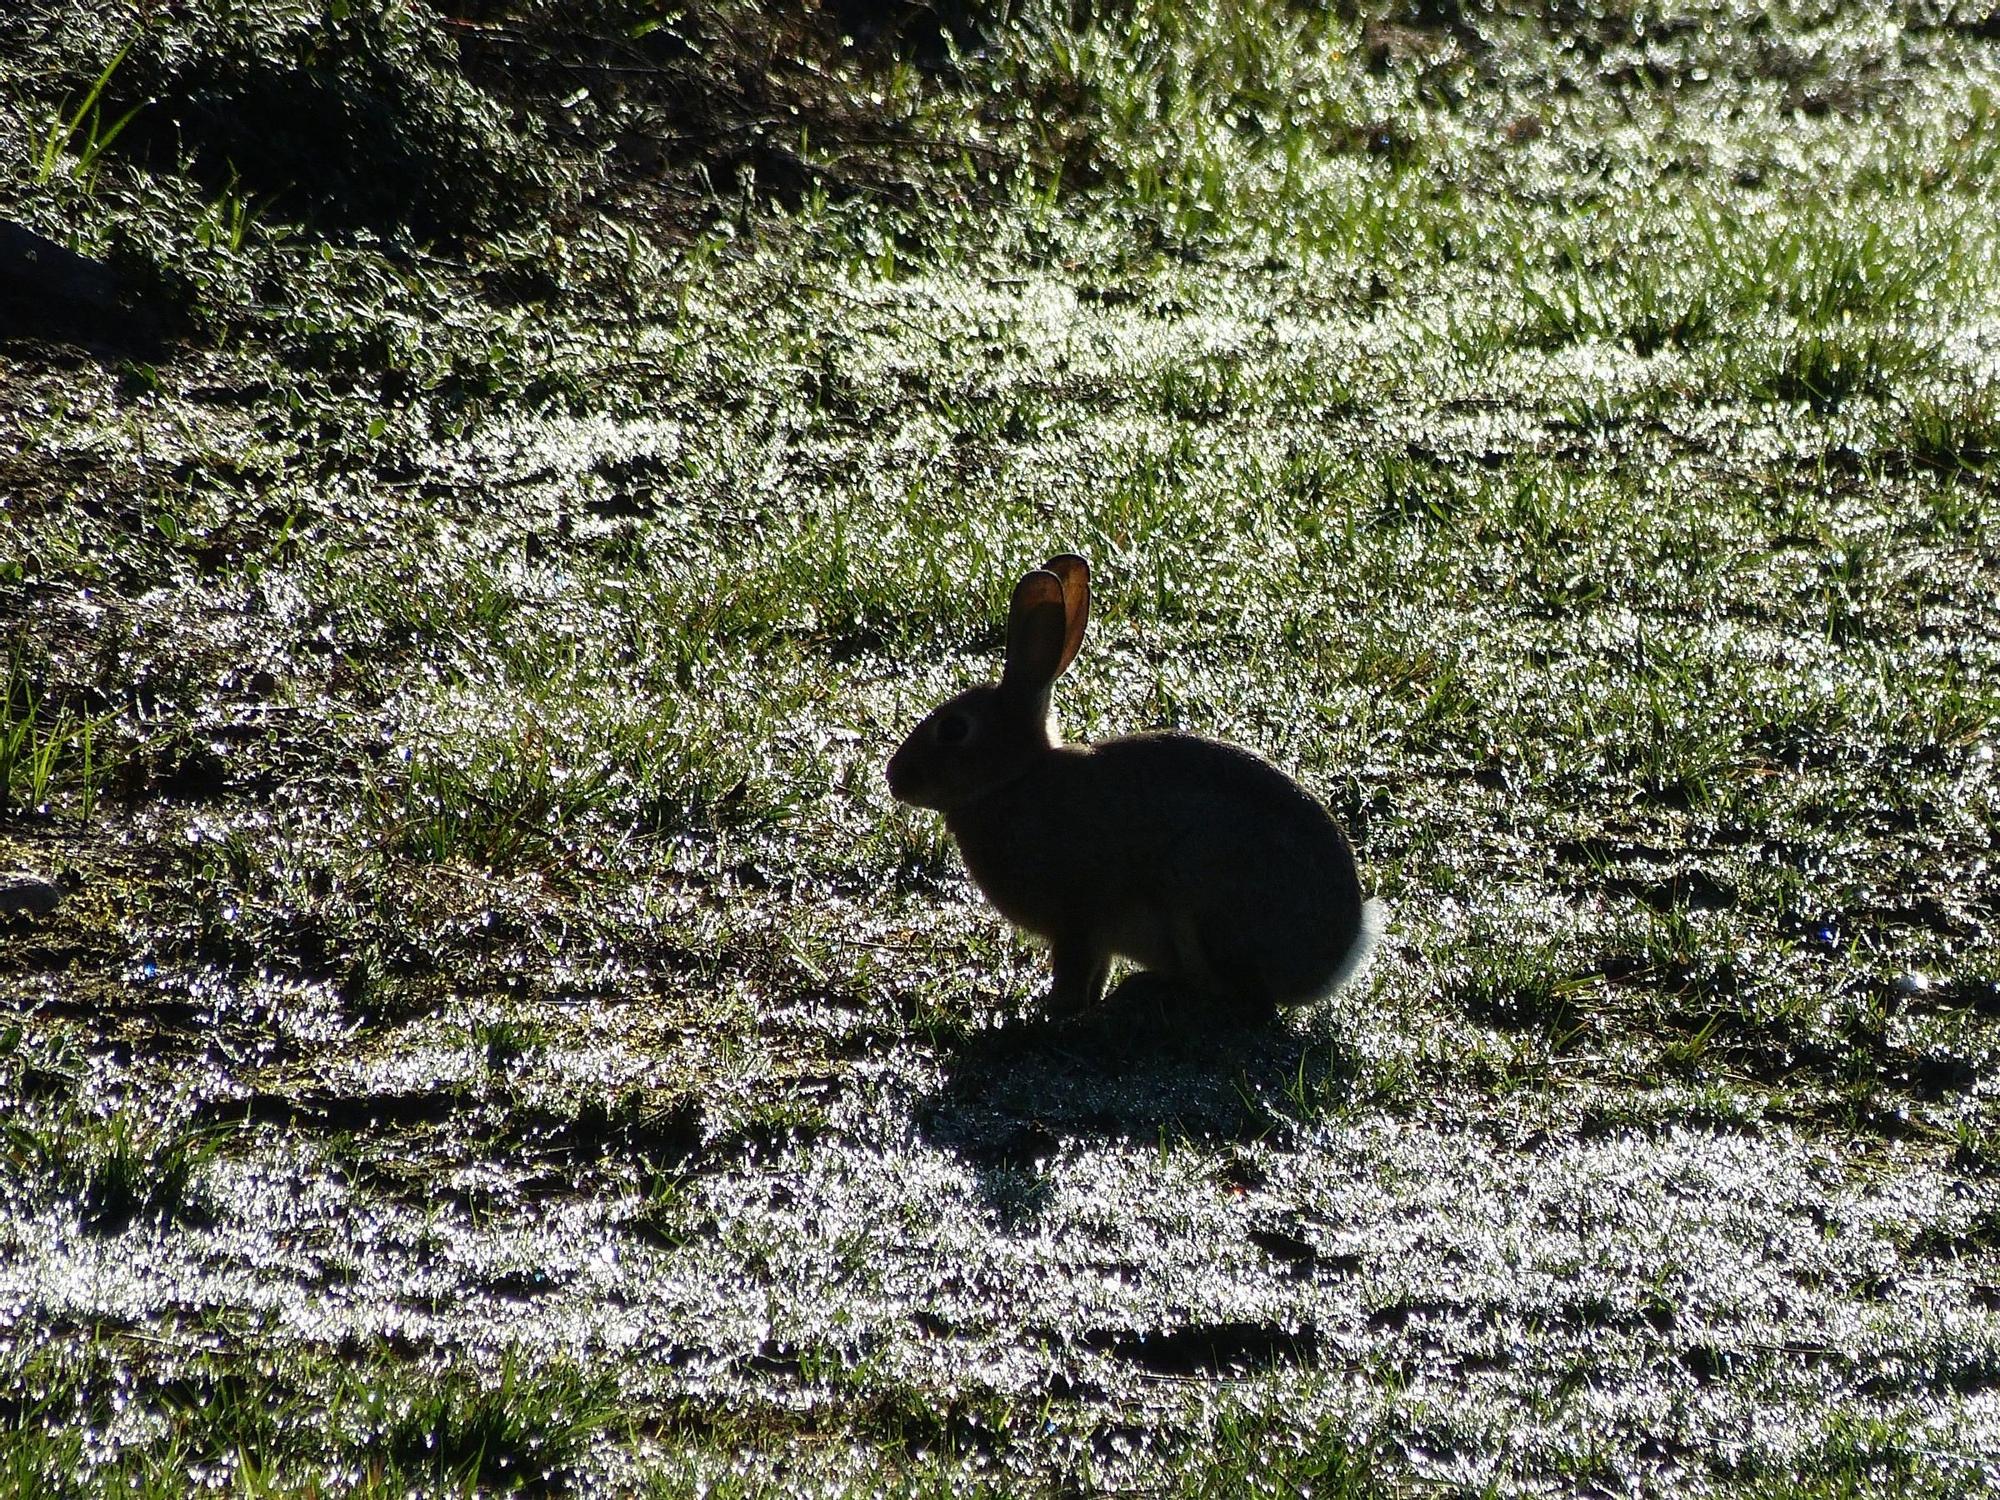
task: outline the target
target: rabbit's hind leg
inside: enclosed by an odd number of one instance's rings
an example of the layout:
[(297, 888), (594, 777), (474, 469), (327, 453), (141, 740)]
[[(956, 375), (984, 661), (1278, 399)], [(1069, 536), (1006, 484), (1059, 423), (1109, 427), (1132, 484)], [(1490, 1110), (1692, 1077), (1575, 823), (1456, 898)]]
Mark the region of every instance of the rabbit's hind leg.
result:
[(1266, 956), (1236, 925), (1210, 918), (1198, 925), (1196, 946), (1199, 957), (1198, 983), (1230, 1018), (1252, 1025), (1263, 1025), (1275, 1018), (1279, 1005), (1267, 972)]

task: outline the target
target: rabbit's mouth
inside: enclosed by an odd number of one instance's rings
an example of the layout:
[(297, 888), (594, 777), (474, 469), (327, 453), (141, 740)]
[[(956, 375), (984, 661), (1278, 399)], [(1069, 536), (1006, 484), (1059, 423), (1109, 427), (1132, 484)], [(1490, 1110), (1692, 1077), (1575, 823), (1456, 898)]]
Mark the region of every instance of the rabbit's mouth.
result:
[(951, 768), (939, 766), (931, 761), (925, 751), (906, 745), (890, 758), (884, 769), (885, 779), (892, 797), (899, 802), (909, 806), (944, 812), (956, 801), (963, 799), (964, 791), (955, 786), (959, 778), (951, 774)]

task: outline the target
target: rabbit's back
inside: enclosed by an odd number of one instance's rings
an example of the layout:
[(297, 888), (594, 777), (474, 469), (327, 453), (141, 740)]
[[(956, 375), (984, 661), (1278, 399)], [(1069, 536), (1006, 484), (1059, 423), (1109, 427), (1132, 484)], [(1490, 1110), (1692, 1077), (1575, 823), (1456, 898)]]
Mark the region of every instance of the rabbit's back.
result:
[(1174, 929), (1174, 969), (1210, 988), (1254, 1002), (1289, 1004), (1316, 998), (1331, 988), (1360, 935), (1362, 900), (1354, 858), (1341, 828), (1321, 804), (1271, 764), (1235, 745), (1165, 732), (1109, 740), (1091, 750), (1108, 797), (1136, 797), (1137, 802), (1106, 831), (1127, 842), (1122, 856)]

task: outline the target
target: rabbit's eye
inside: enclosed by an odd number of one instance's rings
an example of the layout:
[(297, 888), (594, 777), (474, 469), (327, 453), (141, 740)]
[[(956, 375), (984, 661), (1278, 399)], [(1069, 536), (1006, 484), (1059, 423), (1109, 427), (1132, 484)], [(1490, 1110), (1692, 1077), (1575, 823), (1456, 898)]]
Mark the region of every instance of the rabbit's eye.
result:
[(936, 730), (936, 741), (942, 745), (956, 745), (964, 743), (969, 737), (971, 732), (971, 721), (963, 714), (951, 714), (940, 720)]

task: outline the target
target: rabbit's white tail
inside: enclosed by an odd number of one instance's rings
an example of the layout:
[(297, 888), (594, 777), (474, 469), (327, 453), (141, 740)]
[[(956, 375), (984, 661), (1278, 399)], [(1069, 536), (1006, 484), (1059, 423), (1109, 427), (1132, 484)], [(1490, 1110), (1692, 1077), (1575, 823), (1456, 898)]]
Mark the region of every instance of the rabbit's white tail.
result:
[(1360, 925), (1354, 940), (1327, 988), (1328, 995), (1335, 992), (1357, 977), (1370, 962), (1386, 921), (1386, 907), (1381, 898), (1369, 898), (1362, 907)]

